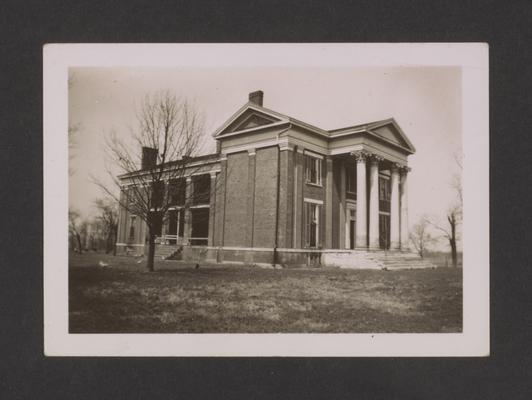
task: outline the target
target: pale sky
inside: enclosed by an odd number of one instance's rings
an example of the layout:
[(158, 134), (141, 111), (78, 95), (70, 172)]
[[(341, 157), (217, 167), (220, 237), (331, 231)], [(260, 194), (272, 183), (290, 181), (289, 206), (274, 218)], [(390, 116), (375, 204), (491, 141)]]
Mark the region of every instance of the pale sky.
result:
[(461, 71), (459, 67), (383, 67), (359, 68), (299, 67), (165, 68), (71, 68), (72, 84), (69, 93), (69, 123), (79, 125), (71, 166), (75, 173), (70, 177), (69, 194), (70, 206), (82, 212), (83, 216), (91, 216), (93, 199), (102, 196), (102, 192), (90, 181), (90, 175), (106, 179), (103, 149), (104, 136), (115, 130), (121, 135), (128, 135), (128, 127), (134, 124), (134, 107), (145, 94), (161, 90), (169, 90), (184, 98), (192, 100), (205, 115), (207, 131), (205, 153), (214, 152), (215, 143), (210, 135), (248, 100), (248, 93), (257, 90), (264, 90), (264, 106), (327, 130), (394, 117), (418, 151), (409, 158), (410, 171), (408, 184), (409, 218), (411, 227), (424, 214), (442, 217), (456, 196), (450, 185), (454, 173), (459, 172), (453, 154), (461, 154), (462, 144), (461, 87)]

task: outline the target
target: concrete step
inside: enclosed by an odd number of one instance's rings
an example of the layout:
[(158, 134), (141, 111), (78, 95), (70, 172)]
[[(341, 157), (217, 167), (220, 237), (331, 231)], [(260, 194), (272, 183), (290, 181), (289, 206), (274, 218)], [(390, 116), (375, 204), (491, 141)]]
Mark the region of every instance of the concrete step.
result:
[(162, 245), (158, 244), (160, 245), (156, 245), (155, 253), (155, 257), (158, 258), (167, 258), (172, 256), (178, 249), (179, 248), (175, 245)]

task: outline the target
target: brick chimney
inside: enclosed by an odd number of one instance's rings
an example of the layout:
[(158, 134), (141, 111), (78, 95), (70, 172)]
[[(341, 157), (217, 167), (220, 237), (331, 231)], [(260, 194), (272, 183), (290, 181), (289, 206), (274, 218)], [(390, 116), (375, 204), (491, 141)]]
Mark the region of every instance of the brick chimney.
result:
[(264, 94), (263, 91), (259, 90), (257, 91), (256, 91), (249, 93), (249, 102), (253, 103), (260, 106), (263, 106), (263, 98)]
[(157, 160), (158, 150), (154, 148), (146, 147), (142, 147), (141, 169), (148, 169), (152, 168), (156, 166)]

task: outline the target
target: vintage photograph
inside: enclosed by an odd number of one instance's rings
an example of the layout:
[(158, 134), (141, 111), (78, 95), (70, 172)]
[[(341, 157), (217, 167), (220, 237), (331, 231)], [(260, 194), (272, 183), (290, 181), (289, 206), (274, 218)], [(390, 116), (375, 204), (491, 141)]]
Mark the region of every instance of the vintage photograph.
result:
[(464, 334), (464, 254), (468, 251), (463, 241), (464, 209), (464, 68), (459, 65), (311, 65), (222, 65), (66, 65), (68, 178), (68, 216), (64, 245), (68, 263), (65, 271), (68, 305), (66, 335), (96, 334)]

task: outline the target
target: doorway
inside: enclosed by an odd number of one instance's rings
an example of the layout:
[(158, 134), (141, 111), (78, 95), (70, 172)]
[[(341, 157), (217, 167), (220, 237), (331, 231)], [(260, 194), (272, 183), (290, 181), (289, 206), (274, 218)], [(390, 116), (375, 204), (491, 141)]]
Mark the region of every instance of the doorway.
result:
[(348, 246), (349, 249), (355, 249), (356, 239), (356, 210), (353, 208), (348, 208)]
[(379, 243), (381, 249), (385, 250), (390, 248), (390, 215), (381, 213), (379, 215)]

